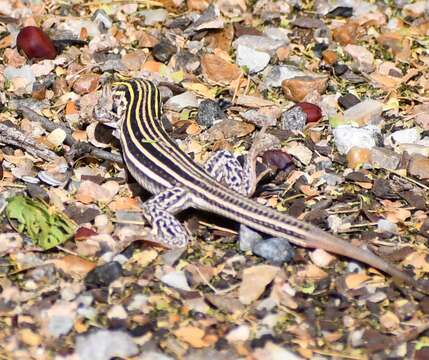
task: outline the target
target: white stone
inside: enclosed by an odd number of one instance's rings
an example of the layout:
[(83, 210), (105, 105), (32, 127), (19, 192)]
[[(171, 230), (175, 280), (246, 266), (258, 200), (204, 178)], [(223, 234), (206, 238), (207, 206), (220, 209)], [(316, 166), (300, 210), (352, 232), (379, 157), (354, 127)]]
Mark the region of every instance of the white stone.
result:
[(186, 108), (197, 108), (199, 104), (196, 96), (193, 92), (187, 91), (183, 93), (172, 97), (165, 103), (165, 109), (176, 111), (180, 111)]
[(377, 127), (369, 125), (361, 128), (357, 128), (349, 125), (341, 125), (333, 130), (334, 138), (337, 148), (340, 153), (346, 155), (353, 146), (370, 149), (376, 146), (376, 137), (379, 130)]
[(390, 146), (395, 147), (396, 145), (405, 144), (413, 144), (417, 143), (420, 139), (421, 135), (420, 137), (421, 130), (415, 127), (413, 128), (405, 129), (397, 131), (396, 131), (387, 137), (385, 139), (384, 143), (386, 146)]
[(226, 339), (230, 342), (245, 341), (249, 338), (250, 334), (250, 328), (246, 325), (241, 325), (236, 327), (232, 330), (226, 335)]
[(167, 285), (181, 290), (190, 291), (191, 289), (188, 284), (187, 281), (185, 273), (182, 271), (172, 271), (162, 276), (161, 279), (162, 282)]
[(150, 26), (154, 25), (157, 23), (164, 22), (167, 17), (168, 13), (165, 9), (155, 9), (151, 10), (144, 10), (139, 13), (144, 16), (144, 24)]
[(344, 120), (347, 122), (356, 123), (362, 125), (379, 122), (380, 116), (383, 110), (383, 104), (377, 100), (367, 99), (351, 107), (344, 112)]
[(247, 67), (250, 74), (254, 74), (259, 72), (263, 70), (268, 64), (270, 60), (270, 55), (265, 52), (255, 50), (249, 47), (240, 44), (237, 48), (237, 64), (242, 67)]

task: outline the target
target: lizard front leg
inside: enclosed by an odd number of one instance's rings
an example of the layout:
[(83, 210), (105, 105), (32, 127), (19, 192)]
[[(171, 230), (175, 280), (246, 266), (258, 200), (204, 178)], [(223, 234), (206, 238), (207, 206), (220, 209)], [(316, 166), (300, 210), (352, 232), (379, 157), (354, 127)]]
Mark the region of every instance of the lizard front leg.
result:
[(155, 241), (167, 247), (172, 248), (185, 247), (189, 240), (189, 234), (180, 222), (176, 219), (174, 215), (183, 210), (192, 206), (190, 196), (186, 190), (176, 187), (162, 191), (144, 203), (143, 208), (144, 214), (148, 221), (151, 223)]

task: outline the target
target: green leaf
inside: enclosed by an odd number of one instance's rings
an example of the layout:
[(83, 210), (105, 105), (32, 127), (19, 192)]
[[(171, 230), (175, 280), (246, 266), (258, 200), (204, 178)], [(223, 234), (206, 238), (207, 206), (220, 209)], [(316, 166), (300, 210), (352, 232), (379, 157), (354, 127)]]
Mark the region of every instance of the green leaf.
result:
[(316, 288), (316, 287), (314, 283), (307, 283), (300, 289), (302, 293), (309, 294), (313, 294)]
[(54, 210), (44, 203), (21, 195), (17, 195), (8, 199), (8, 204), (6, 208), (6, 214), (10, 222), (15, 225), (18, 232), (23, 233), (32, 239), (34, 244), (45, 250), (50, 249), (67, 241), (75, 232), (76, 228), (76, 224), (65, 215)]

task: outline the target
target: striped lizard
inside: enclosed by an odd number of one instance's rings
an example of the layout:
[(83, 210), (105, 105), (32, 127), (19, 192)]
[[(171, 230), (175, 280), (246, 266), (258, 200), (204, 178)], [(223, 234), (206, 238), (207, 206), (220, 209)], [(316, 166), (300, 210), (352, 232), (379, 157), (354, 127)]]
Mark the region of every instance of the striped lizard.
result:
[(120, 140), (126, 166), (137, 182), (154, 196), (143, 204), (144, 215), (152, 225), (152, 230), (158, 242), (168, 247), (184, 247), (188, 243), (189, 235), (183, 225), (175, 218), (176, 214), (190, 207), (211, 212), (238, 222), (263, 233), (278, 237), (285, 238), (292, 243), (307, 248), (318, 248), (365, 263), (417, 288), (416, 280), (398, 268), (366, 249), (357, 247), (314, 226), (255, 202), (250, 198), (255, 186), (254, 166), (248, 160), (243, 167), (234, 156), (226, 151), (217, 152), (203, 167), (194, 162), (175, 142), (166, 132), (160, 120), (161, 104), (159, 89), (149, 80), (118, 80), (112, 84), (113, 92), (106, 92), (96, 107), (95, 116), (100, 121), (120, 120)]

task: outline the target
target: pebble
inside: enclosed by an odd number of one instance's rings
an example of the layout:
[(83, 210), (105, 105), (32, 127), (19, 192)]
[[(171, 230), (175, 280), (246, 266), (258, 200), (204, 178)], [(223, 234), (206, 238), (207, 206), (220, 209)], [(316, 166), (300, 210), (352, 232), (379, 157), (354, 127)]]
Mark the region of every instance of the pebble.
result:
[(350, 44), (344, 47), (344, 51), (350, 55), (354, 60), (358, 70), (362, 72), (369, 73), (374, 71), (374, 57), (373, 53), (368, 50), (367, 48), (362, 46)]
[(306, 74), (297, 68), (297, 67), (289, 65), (281, 66), (275, 65), (273, 66), (268, 66), (264, 73), (266, 73), (263, 85), (263, 89), (268, 89), (274, 87), (281, 87), (283, 80), (289, 79), (293, 78), (297, 76), (302, 76)]
[(225, 337), (226, 338), (228, 342), (236, 342), (238, 341), (243, 342), (247, 340), (250, 336), (251, 332), (249, 326), (245, 325), (240, 325), (228, 332)]
[(264, 152), (262, 156), (263, 162), (269, 166), (270, 167), (275, 169), (284, 170), (288, 167), (293, 163), (293, 159), (292, 158), (289, 154), (282, 150), (278, 149), (271, 149), (273, 150), (268, 150)]
[(238, 45), (237, 50), (236, 56), (236, 61), (238, 65), (242, 67), (246, 67), (246, 68), (250, 74), (254, 74), (259, 72), (263, 70), (268, 64), (270, 60), (270, 56), (268, 53), (252, 49), (252, 48), (242, 45)]
[(291, 23), (295, 26), (302, 28), (311, 29), (315, 29), (320, 28), (325, 26), (324, 22), (321, 20), (316, 18), (310, 17), (298, 17)]
[[(27, 93), (32, 93), (33, 85), (36, 80), (36, 78), (30, 66), (29, 65), (25, 65), (19, 68), (16, 68), (9, 66), (4, 70), (4, 77), (8, 80), (10, 80), (15, 87), (14, 91), (21, 87), (23, 87)], [(19, 83), (24, 86), (19, 86), (13, 82), (20, 80)], [(26, 80), (23, 83), (22, 79)]]
[(235, 64), (230, 63), (218, 56), (213, 54), (205, 54), (201, 59), (202, 73), (207, 80), (218, 83), (229, 84), (240, 76), (241, 72), (238, 66)]
[(270, 238), (266, 239), (261, 239), (255, 243), (252, 250), (254, 254), (260, 256), (269, 261), (273, 263), (278, 264), (288, 263), (292, 259), (294, 255), (294, 251), (291, 245), (286, 239), (282, 238)]
[(80, 95), (90, 93), (94, 91), (95, 91), (98, 86), (100, 78), (101, 77), (97, 74), (89, 73), (88, 74), (84, 74), (78, 77), (78, 78), (73, 84), (73, 91)]
[(211, 4), (204, 12), (204, 13), (195, 20), (185, 31), (185, 33), (192, 33), (198, 31), (212, 29), (220, 29), (224, 28), (224, 22), (221, 15), (218, 7)]
[(280, 110), (276, 107), (265, 107), (258, 110), (252, 109), (240, 113), (241, 116), (246, 120), (260, 127), (267, 126), (275, 126), (277, 122), (277, 118), (279, 117)]
[(86, 286), (89, 288), (107, 287), (111, 283), (117, 279), (122, 276), (122, 266), (118, 262), (114, 261), (96, 267), (87, 274), (84, 281)]
[(173, 44), (168, 41), (164, 39), (165, 40), (162, 40), (153, 47), (152, 54), (155, 59), (161, 62), (165, 63), (169, 61), (172, 56), (176, 53), (177, 49)]
[(350, 22), (340, 26), (333, 29), (332, 34), (333, 39), (341, 45), (343, 46), (354, 43), (356, 40), (357, 35), (359, 26), (358, 23), (350, 21)]
[(341, 125), (333, 130), (334, 138), (338, 151), (342, 154), (347, 154), (350, 149), (354, 146), (362, 148), (366, 148), (370, 149), (376, 146), (379, 129), (373, 126), (369, 125), (364, 127), (358, 128), (348, 125)]
[(382, 233), (385, 232), (394, 234), (398, 232), (398, 228), (397, 225), (387, 220), (383, 219), (379, 219), (377, 222), (377, 231)]
[(376, 124), (380, 122), (381, 118), (381, 114), (383, 110), (383, 103), (371, 99), (367, 99), (347, 109), (344, 113), (344, 120), (348, 123), (355, 124), (353, 125), (363, 126), (369, 124)]
[(236, 50), (241, 45), (252, 49), (258, 51), (264, 52), (270, 55), (274, 55), (277, 49), (285, 45), (289, 42), (286, 40), (277, 40), (266, 36), (250, 35), (241, 36), (233, 42), (233, 46)]
[(370, 161), (370, 150), (366, 148), (362, 148), (354, 146), (348, 151), (347, 155), (347, 159), (348, 167), (352, 169), (356, 169), (360, 167), (360, 166), (364, 164), (368, 164)]
[(299, 107), (295, 106), (290, 109), (284, 112), (281, 117), (281, 128), (284, 130), (293, 130), (302, 131), (304, 128), (306, 124), (307, 120), (307, 116), (305, 112)]
[(186, 291), (190, 291), (191, 289), (188, 284), (185, 273), (184, 271), (172, 271), (162, 276), (160, 280), (165, 284), (174, 288)]
[(144, 24), (147, 26), (151, 26), (157, 24), (155, 23), (160, 23), (165, 21), (168, 15), (168, 12), (164, 9), (155, 9), (153, 10), (144, 10), (139, 12), (140, 15), (144, 17)]
[(342, 108), (346, 110), (360, 103), (360, 99), (353, 94), (349, 93), (348, 94), (341, 96), (338, 99), (338, 103)]
[(63, 335), (67, 335), (71, 330), (73, 327), (74, 323), (74, 319), (72, 316), (58, 315), (54, 315), (49, 319), (48, 328), (49, 334), (56, 338), (57, 338)]
[(293, 142), (294, 143), (289, 143), (287, 146), (287, 150), (288, 154), (289, 154), (296, 158), (302, 163), (306, 165), (309, 165), (311, 161), (313, 155), (312, 151), (302, 144), (301, 143)]
[(240, 225), (239, 238), (239, 242), (240, 250), (244, 252), (247, 251), (251, 251), (256, 243), (257, 242), (262, 240), (263, 239), (261, 235), (256, 231), (242, 224)]
[(420, 139), (420, 135), (421, 131), (416, 127), (412, 128), (395, 131), (390, 135), (385, 138), (384, 142), (385, 146), (391, 146), (393, 147), (397, 145), (404, 144), (413, 144), (417, 143)]
[(198, 110), (197, 117), (197, 122), (201, 125), (205, 127), (210, 127), (214, 124), (216, 120), (219, 120), (225, 118), (225, 114), (223, 110), (215, 100), (206, 99), (200, 103)]
[(349, 69), (347, 65), (343, 64), (340, 64), (336, 63), (333, 68), (335, 76), (341, 76), (345, 74)]
[[(94, 13), (91, 18), (93, 22), (97, 23), (106, 29), (110, 29), (112, 27), (113, 23), (111, 19), (103, 9), (97, 9)], [(100, 27), (100, 31), (103, 32), (101, 29)]]
[(298, 102), (303, 100), (309, 93), (314, 91), (320, 94), (324, 92), (326, 88), (328, 79), (327, 77), (298, 76), (291, 79), (287, 79), (282, 81), (282, 88), (285, 95), (290, 100)]
[(369, 157), (370, 163), (373, 166), (385, 169), (392, 170), (397, 169), (401, 159), (400, 155), (393, 151), (385, 148), (375, 147), (371, 149)]
[(76, 342), (76, 353), (80, 360), (105, 360), (113, 358), (128, 358), (138, 354), (138, 348), (133, 339), (127, 332), (119, 330), (113, 330), (97, 329), (86, 335), (78, 336)]
[(186, 108), (197, 108), (199, 104), (198, 105), (198, 100), (196, 96), (193, 92), (189, 91), (184, 92), (184, 93), (171, 97), (164, 105), (165, 109), (179, 112), (180, 111)]
[(429, 158), (426, 157), (421, 155), (414, 155), (410, 160), (410, 161), (408, 165), (408, 171), (410, 175), (420, 177), (418, 178), (425, 179), (429, 179)]
[(326, 49), (322, 53), (322, 57), (325, 62), (330, 65), (331, 65), (337, 62), (337, 55), (335, 51)]

